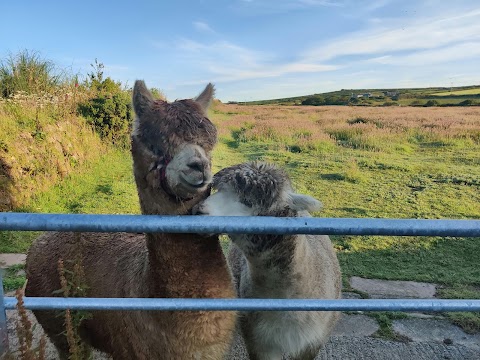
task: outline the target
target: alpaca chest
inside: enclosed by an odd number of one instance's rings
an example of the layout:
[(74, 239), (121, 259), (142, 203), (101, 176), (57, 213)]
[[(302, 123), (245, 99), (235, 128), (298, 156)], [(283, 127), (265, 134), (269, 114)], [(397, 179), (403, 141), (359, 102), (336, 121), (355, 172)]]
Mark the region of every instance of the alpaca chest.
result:
[(329, 317), (330, 315), (326, 313), (312, 312), (257, 312), (244, 314), (245, 318), (242, 318), (242, 328), (244, 332), (250, 334), (255, 340), (260, 348), (275, 348), (279, 349), (284, 353), (297, 354), (311, 344), (317, 344), (325, 339), (329, 335), (328, 322), (324, 317)]

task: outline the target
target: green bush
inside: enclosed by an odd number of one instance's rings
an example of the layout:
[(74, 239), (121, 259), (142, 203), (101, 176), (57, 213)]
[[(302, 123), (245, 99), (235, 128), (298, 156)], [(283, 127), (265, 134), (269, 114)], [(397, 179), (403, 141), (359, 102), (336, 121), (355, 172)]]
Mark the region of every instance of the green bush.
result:
[(99, 133), (102, 138), (107, 139), (114, 144), (124, 148), (129, 147), (129, 135), (133, 118), (132, 107), (129, 94), (125, 92), (120, 91), (114, 94), (102, 93), (84, 103), (79, 104), (79, 113), (86, 118), (89, 124), (93, 125), (94, 129)]
[(387, 101), (383, 103), (382, 106), (398, 106), (398, 103), (393, 101)]
[(426, 107), (439, 106), (439, 104), (437, 100), (428, 100), (424, 106)]
[(130, 93), (121, 88), (122, 84), (113, 80), (109, 77), (104, 79), (103, 74), (104, 65), (95, 58), (95, 64), (91, 64), (94, 71), (88, 75), (85, 86), (91, 90), (94, 96), (85, 102), (79, 104), (78, 111), (88, 122), (102, 138), (110, 141), (115, 145), (125, 148), (129, 146), (129, 138), (133, 117), (133, 111), (131, 101)]
[(468, 99), (463, 101), (458, 104), (460, 106), (474, 106), (475, 104), (475, 103), (472, 99)]
[(301, 102), (301, 105), (312, 105), (316, 106), (325, 105), (325, 100), (323, 97), (315, 96), (312, 96), (308, 97)]

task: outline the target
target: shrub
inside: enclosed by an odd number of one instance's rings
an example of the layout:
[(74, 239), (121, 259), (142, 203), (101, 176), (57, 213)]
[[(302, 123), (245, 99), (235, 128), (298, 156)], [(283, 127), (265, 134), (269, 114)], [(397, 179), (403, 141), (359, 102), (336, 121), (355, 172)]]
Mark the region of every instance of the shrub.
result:
[(472, 99), (468, 99), (463, 101), (458, 104), (460, 106), (471, 106), (475, 105), (475, 103)]
[(231, 134), (234, 141), (238, 143), (247, 142), (247, 140), (249, 140), (247, 136), (247, 132), (255, 127), (256, 126), (252, 123), (245, 122), (240, 128), (235, 128), (231, 129)]
[(106, 94), (102, 93), (84, 103), (79, 104), (79, 113), (87, 119), (88, 123), (92, 125), (102, 138), (110, 140), (114, 144), (126, 148), (129, 143), (129, 135), (133, 118), (132, 108), (129, 93), (119, 91), (113, 94)]
[(133, 118), (133, 111), (130, 96), (130, 94), (121, 88), (121, 83), (113, 81), (110, 77), (103, 79), (103, 71), (104, 65), (95, 58), (95, 64), (91, 64), (94, 70), (92, 73), (88, 74), (86, 85), (93, 92), (93, 97), (85, 102), (79, 104), (78, 108), (78, 112), (87, 119), (88, 123), (92, 125), (96, 131), (102, 138), (110, 141), (115, 145), (125, 148), (129, 147), (129, 135)]
[(309, 96), (311, 97), (308, 97), (300, 103), (302, 104), (300, 105), (312, 105), (316, 106), (325, 105), (325, 101), (323, 97), (313, 96)]
[(428, 100), (425, 104), (424, 106), (426, 107), (439, 106), (439, 104), (437, 100)]
[(382, 106), (398, 106), (398, 103), (396, 102), (391, 101), (387, 101), (383, 103)]
[(347, 123), (351, 125), (358, 124), (366, 124), (371, 122), (372, 121), (366, 118), (360, 117), (356, 117), (356, 118), (349, 120), (347, 120)]

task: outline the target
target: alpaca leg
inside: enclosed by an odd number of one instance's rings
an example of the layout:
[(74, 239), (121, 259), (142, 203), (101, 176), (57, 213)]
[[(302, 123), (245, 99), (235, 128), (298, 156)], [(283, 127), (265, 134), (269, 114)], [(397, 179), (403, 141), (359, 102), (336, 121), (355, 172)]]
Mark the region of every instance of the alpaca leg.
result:
[(321, 347), (322, 346), (316, 346), (314, 347), (309, 347), (304, 350), (299, 354), (297, 356), (293, 357), (293, 360), (314, 360), (318, 353)]
[(282, 353), (279, 349), (271, 348), (258, 348), (258, 344), (253, 343), (245, 338), (246, 347), (248, 354), (250, 360), (282, 360)]
[(63, 318), (59, 312), (49, 311), (34, 311), (35, 316), (37, 320), (40, 324), (48, 337), (58, 351), (61, 360), (68, 359), (69, 353), (69, 348), (68, 341), (64, 332)]
[(252, 360), (282, 360), (282, 356), (281, 352), (273, 351), (263, 351), (254, 353), (249, 351), (249, 359)]

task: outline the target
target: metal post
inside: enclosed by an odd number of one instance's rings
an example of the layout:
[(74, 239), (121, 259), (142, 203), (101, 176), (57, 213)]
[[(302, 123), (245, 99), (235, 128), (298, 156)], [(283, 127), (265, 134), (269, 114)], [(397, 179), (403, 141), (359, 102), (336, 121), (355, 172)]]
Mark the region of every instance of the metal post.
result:
[(2, 274), (3, 270), (4, 269), (0, 269), (0, 357), (1, 357), (7, 352), (8, 348), (8, 344), (7, 327), (5, 307), (4, 301), (3, 282)]

